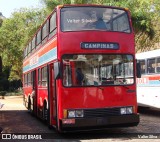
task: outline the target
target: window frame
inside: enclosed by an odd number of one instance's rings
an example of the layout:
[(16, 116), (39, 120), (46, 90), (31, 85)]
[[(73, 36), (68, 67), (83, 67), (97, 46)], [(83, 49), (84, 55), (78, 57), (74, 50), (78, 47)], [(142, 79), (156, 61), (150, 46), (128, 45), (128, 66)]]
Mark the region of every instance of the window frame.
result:
[(42, 41), (42, 34), (41, 29), (39, 29), (36, 35), (36, 46), (40, 45)]
[(38, 86), (41, 86), (42, 85), (42, 81), (40, 80), (42, 80), (42, 76), (40, 75), (42, 75), (41, 68), (39, 68), (38, 71)]
[[(49, 30), (48, 28), (49, 32), (49, 38), (55, 35), (57, 31), (57, 14), (55, 10), (50, 17), (49, 20)], [(52, 27), (52, 25), (53, 25), (53, 26)]]
[(41, 75), (42, 73), (41, 78), (41, 85), (45, 87), (48, 85), (47, 80), (47, 72), (48, 74), (47, 70), (47, 66), (44, 66), (41, 70)]

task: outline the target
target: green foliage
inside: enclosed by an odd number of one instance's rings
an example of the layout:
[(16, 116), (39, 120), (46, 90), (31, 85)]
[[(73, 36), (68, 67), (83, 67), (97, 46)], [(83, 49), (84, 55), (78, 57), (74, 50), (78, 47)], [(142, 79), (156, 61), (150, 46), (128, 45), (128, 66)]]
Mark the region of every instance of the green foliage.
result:
[(2, 57), (0, 55), (0, 76), (2, 73)]
[(4, 20), (0, 18), (0, 28), (2, 25), (3, 21)]
[(58, 5), (62, 4), (61, 0), (40, 0), (43, 1), (41, 2), (45, 4), (48, 12), (48, 14), (52, 11), (53, 11), (54, 8)]
[(24, 48), (35, 32), (39, 27), (46, 17), (46, 11), (41, 9), (42, 10), (36, 9), (26, 9), (24, 8), (14, 12), (11, 17), (12, 18), (4, 19), (4, 20), (2, 25), (0, 29), (0, 50), (3, 51), (1, 54), (3, 61), (3, 65), (11, 67), (9, 79), (12, 80), (17, 80), (21, 79), (22, 75), (22, 66), (23, 54), (23, 50)]

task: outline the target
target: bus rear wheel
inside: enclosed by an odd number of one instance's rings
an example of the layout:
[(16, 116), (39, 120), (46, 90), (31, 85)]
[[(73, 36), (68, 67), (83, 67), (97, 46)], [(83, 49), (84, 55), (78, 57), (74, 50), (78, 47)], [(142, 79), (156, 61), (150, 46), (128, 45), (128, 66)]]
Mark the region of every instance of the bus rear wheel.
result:
[(29, 96), (28, 103), (28, 111), (31, 112), (31, 100)]

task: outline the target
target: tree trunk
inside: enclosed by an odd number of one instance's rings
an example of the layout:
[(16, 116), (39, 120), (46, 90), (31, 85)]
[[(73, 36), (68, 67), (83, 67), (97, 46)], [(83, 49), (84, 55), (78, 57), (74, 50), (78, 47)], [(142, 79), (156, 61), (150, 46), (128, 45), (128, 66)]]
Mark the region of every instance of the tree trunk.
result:
[(0, 55), (0, 76), (2, 73), (2, 57)]

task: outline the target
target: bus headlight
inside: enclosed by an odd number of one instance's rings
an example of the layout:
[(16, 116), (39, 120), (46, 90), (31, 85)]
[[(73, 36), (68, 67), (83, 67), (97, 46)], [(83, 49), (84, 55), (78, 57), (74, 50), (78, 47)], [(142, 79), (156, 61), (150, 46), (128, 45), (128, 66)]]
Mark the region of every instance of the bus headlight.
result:
[(67, 115), (68, 113), (68, 118), (82, 117), (84, 116), (84, 114), (83, 110), (68, 110), (68, 111)]
[(83, 111), (84, 110), (76, 110), (76, 115), (74, 116), (79, 117), (83, 117), (84, 116)]
[(126, 113), (128, 114), (132, 114), (133, 112), (133, 108), (131, 107), (127, 107)]
[(75, 116), (75, 110), (68, 110), (68, 118), (74, 118)]
[(125, 114), (126, 114), (126, 108), (122, 108), (121, 107), (120, 112), (122, 115)]
[(133, 107), (124, 107), (120, 109), (120, 114), (124, 115), (125, 114), (132, 114), (133, 112)]

